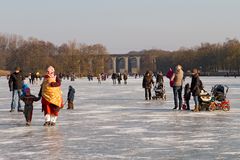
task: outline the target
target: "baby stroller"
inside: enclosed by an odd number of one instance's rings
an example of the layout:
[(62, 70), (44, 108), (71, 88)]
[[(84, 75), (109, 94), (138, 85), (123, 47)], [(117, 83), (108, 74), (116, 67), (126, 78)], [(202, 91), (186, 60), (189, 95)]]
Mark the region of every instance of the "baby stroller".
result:
[(208, 111), (209, 109), (209, 107), (211, 103), (213, 100), (212, 96), (206, 91), (203, 89), (202, 89), (200, 93), (199, 100), (199, 110), (203, 111), (204, 110)]
[(211, 91), (212, 93), (213, 100), (210, 105), (209, 108), (210, 111), (218, 110), (229, 111), (230, 109), (230, 105), (229, 100), (226, 99), (226, 97), (229, 87), (225, 85), (220, 84), (216, 84), (218, 85), (213, 86)]
[(155, 94), (156, 95), (151, 98), (158, 100), (156, 99), (161, 99), (166, 100), (165, 88), (163, 84), (158, 82), (157, 82), (154, 88)]

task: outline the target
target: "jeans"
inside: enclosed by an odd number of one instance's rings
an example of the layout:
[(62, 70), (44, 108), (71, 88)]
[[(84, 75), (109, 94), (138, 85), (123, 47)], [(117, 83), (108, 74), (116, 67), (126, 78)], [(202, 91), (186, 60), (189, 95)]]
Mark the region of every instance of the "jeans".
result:
[[(173, 86), (174, 101), (175, 108), (174, 106), (175, 110), (178, 106), (180, 110), (182, 106), (182, 86)], [(179, 104), (178, 102), (179, 99)]]
[(147, 101), (148, 97), (150, 101), (151, 99), (151, 88), (145, 88), (145, 98)]
[(17, 107), (15, 106), (18, 105), (18, 110), (21, 110), (21, 106), (20, 101), (21, 90), (13, 90), (12, 93), (12, 99), (11, 106), (11, 110), (13, 110)]
[(193, 96), (193, 99), (196, 107), (197, 106), (199, 105), (199, 99), (198, 98), (200, 97), (196, 96)]

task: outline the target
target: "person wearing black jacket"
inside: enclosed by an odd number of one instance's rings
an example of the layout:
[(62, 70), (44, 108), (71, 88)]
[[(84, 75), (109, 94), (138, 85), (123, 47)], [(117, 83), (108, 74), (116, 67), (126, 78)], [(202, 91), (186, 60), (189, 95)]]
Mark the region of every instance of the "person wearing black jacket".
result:
[(14, 72), (11, 74), (8, 82), (10, 91), (12, 92), (12, 97), (11, 108), (10, 112), (14, 112), (14, 111), (16, 107), (17, 104), (18, 108), (18, 112), (23, 112), (22, 107), (21, 109), (20, 99), (21, 93), (24, 77), (21, 72), (20, 67), (16, 67)]
[(152, 74), (150, 74), (150, 71), (146, 71), (146, 72), (143, 79), (142, 86), (144, 89), (145, 87), (145, 99), (147, 100), (149, 99), (150, 101), (152, 97), (151, 96), (151, 89), (153, 84), (154, 86), (154, 82), (152, 78)]
[(186, 104), (186, 110), (190, 110), (190, 106), (189, 102), (191, 97), (191, 91), (189, 83), (187, 83), (184, 88), (184, 100)]
[(195, 109), (192, 111), (196, 112), (199, 112), (199, 97), (201, 90), (203, 87), (202, 82), (199, 77), (198, 71), (197, 69), (193, 69), (192, 74), (191, 88), (191, 92), (194, 100), (195, 105)]

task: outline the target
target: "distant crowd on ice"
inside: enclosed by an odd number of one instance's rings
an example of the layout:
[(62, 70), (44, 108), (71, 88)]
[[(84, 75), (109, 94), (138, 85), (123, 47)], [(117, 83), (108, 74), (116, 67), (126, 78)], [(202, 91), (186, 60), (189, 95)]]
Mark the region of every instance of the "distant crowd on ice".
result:
[[(64, 104), (62, 96), (61, 85), (62, 79), (69, 79), (73, 82), (76, 78), (75, 74), (66, 74), (68, 75), (60, 74), (56, 75), (54, 67), (50, 66), (46, 69), (46, 75), (42, 76), (38, 73), (30, 73), (28, 77), (29, 81), (29, 84), (41, 84), (38, 96), (31, 95), (30, 88), (27, 84), (25, 77), (22, 73), (20, 67), (16, 67), (14, 72), (9, 75), (8, 78), (9, 88), (12, 93), (11, 109), (10, 112), (14, 112), (17, 106), (18, 112), (24, 112), (27, 127), (31, 124), (33, 108), (33, 102), (41, 100), (42, 106), (42, 110), (44, 114), (44, 120), (45, 118), (44, 126), (54, 126), (56, 123), (60, 109), (68, 102), (68, 109), (74, 109), (74, 98), (75, 90), (73, 86), (69, 86), (67, 100)], [(193, 97), (194, 105), (194, 109), (191, 111), (197, 112), (204, 109), (209, 110), (221, 109), (227, 111), (231, 108), (229, 102), (226, 98), (226, 94), (228, 90), (228, 86), (220, 85), (215, 86), (216, 91), (213, 91), (213, 97), (204, 90), (202, 82), (199, 77), (199, 70), (195, 68), (192, 70), (191, 77), (191, 84), (188, 83), (183, 86), (185, 77), (183, 69), (181, 65), (177, 65), (174, 69), (170, 68), (166, 75), (169, 80), (170, 87), (172, 87), (174, 100), (174, 105), (173, 110), (191, 110), (190, 105), (190, 98)], [(160, 70), (157, 74), (153, 74), (151, 71), (147, 70), (142, 79), (142, 86), (145, 91), (145, 100), (160, 99), (166, 100), (165, 88), (163, 74)], [(111, 77), (113, 85), (120, 85), (123, 79), (123, 84), (127, 85), (128, 75), (127, 73), (113, 73)], [(106, 74), (102, 73), (97, 75), (98, 84), (110, 77)], [(89, 81), (93, 81), (93, 76), (90, 72), (87, 77)], [(24, 110), (21, 106), (20, 100), (24, 101)], [(140, 78), (142, 75), (134, 74), (135, 78)], [(156, 94), (152, 97), (152, 88)], [(216, 103), (215, 100), (220, 101), (220, 103)], [(153, 81), (155, 75), (156, 82)]]

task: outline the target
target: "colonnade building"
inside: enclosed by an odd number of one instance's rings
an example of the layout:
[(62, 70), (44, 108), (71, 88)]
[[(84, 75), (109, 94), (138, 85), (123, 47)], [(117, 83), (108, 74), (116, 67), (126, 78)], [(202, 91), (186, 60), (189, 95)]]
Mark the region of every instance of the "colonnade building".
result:
[(125, 54), (127, 55), (117, 54), (111, 54), (108, 62), (109, 68), (109, 73), (119, 73), (117, 72), (126, 73), (134, 73), (132, 74), (138, 73), (136, 74), (140, 73), (141, 61), (141, 56), (135, 55), (131, 55)]

